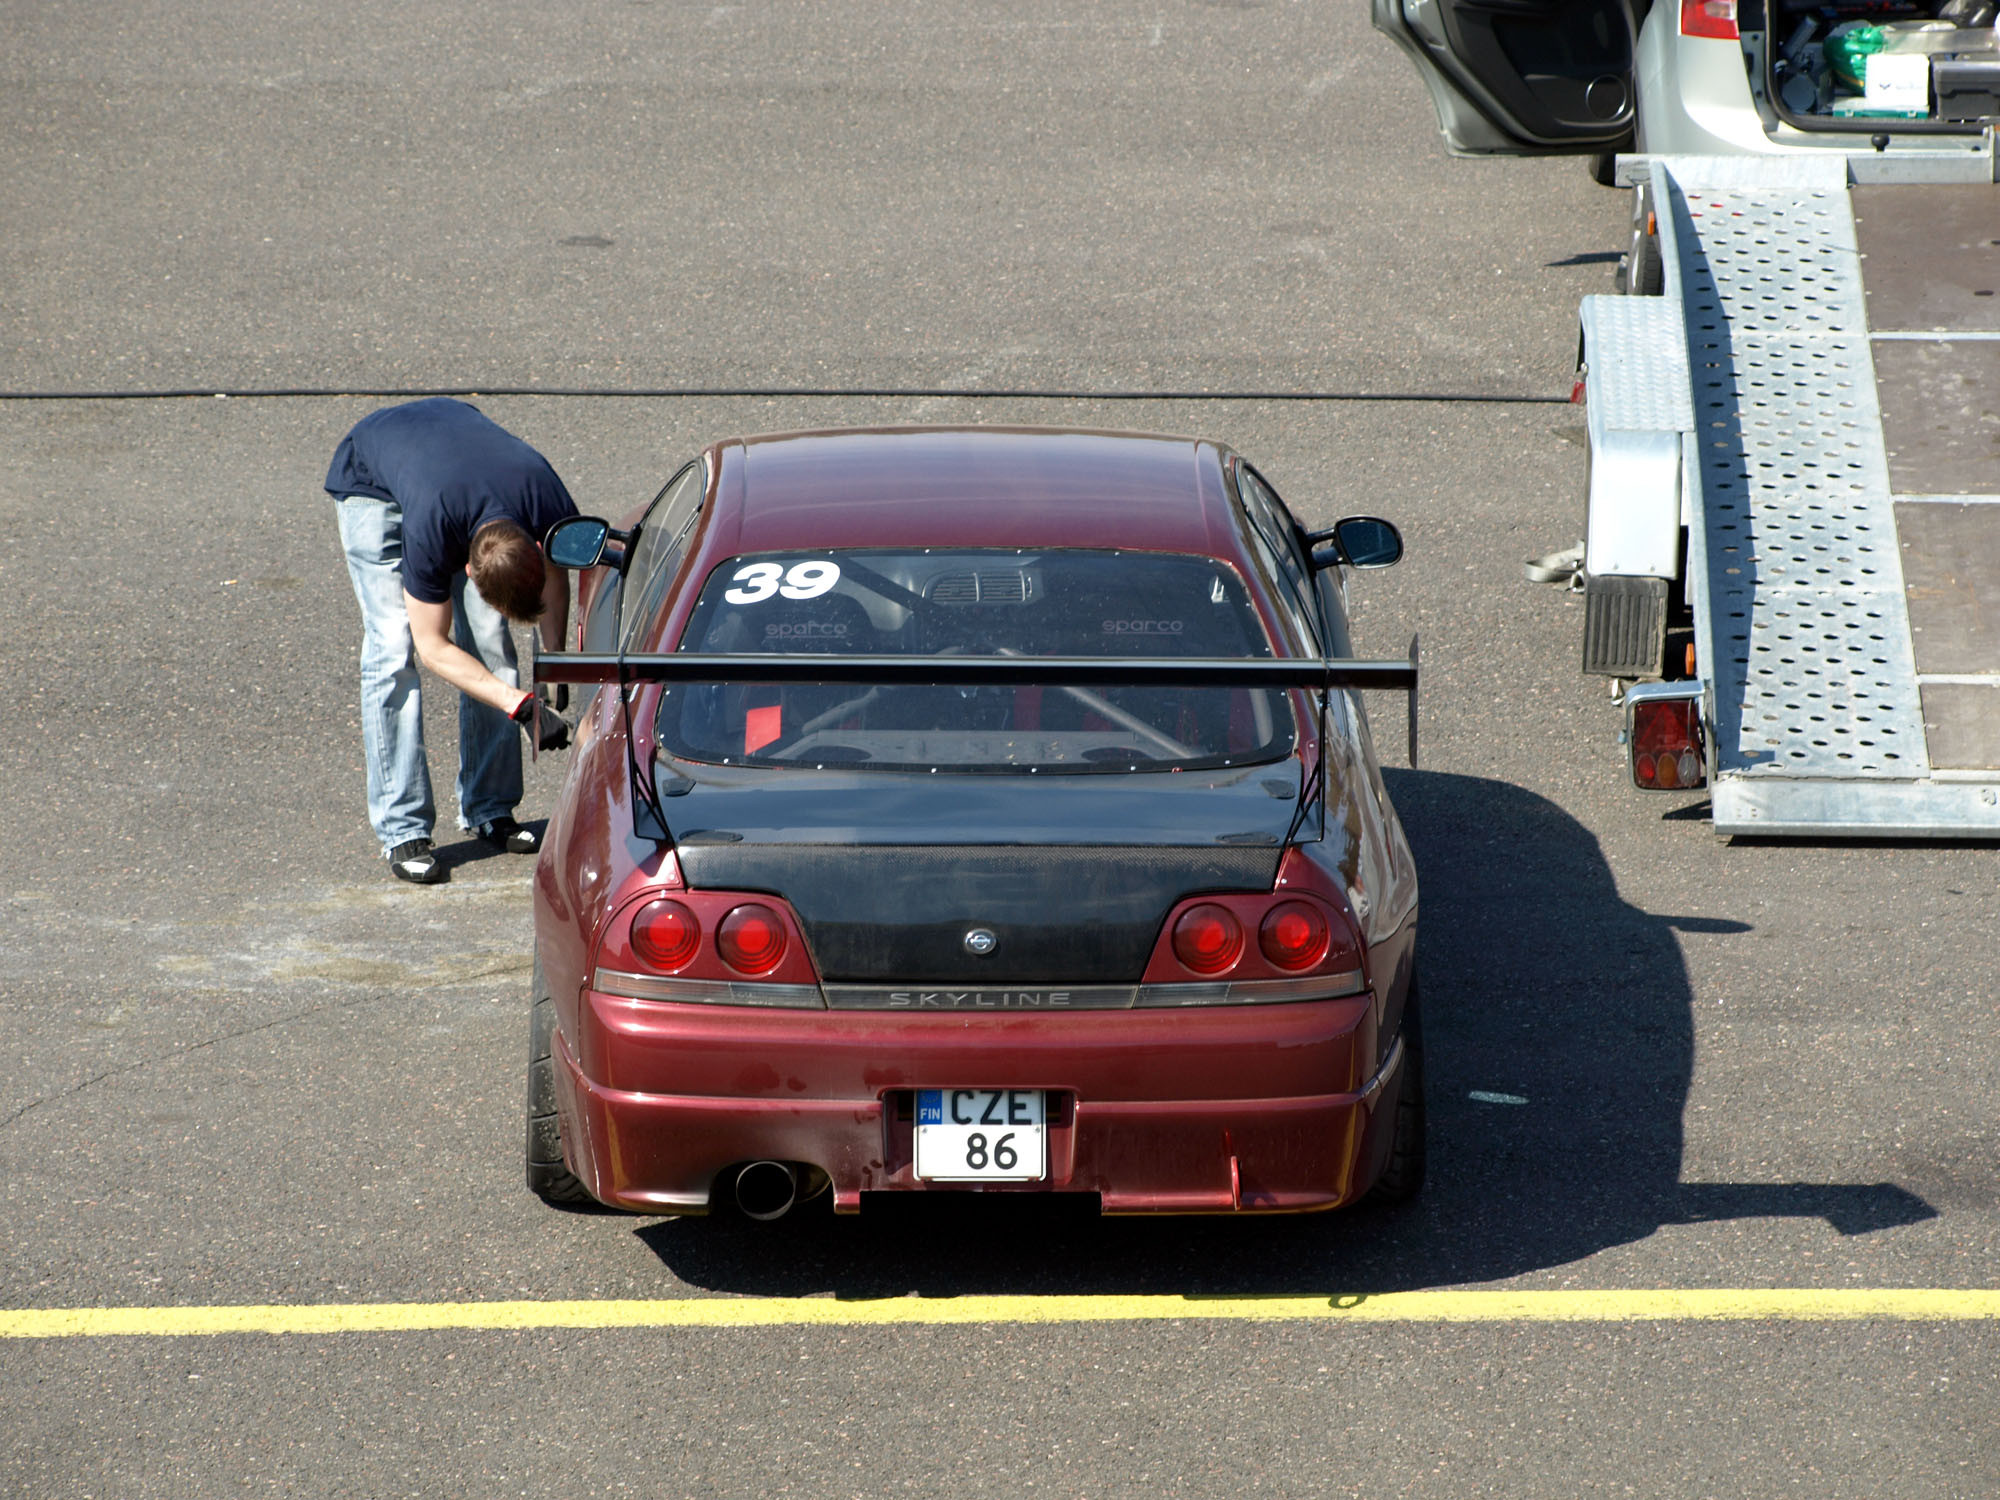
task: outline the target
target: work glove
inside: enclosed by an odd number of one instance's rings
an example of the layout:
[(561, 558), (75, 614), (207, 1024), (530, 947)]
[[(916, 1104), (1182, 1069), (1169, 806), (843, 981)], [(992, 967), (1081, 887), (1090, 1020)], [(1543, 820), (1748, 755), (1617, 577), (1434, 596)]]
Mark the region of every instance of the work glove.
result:
[(525, 694), (510, 717), (526, 729), (538, 750), (554, 750), (566, 748), (570, 742), (570, 726), (557, 710), (557, 705), (550, 702), (538, 691)]

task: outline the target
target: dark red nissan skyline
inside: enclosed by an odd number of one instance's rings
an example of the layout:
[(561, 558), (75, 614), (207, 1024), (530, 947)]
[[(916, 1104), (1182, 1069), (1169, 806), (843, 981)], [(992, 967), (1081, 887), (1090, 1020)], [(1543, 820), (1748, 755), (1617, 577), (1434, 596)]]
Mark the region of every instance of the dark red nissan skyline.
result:
[(731, 1207), (768, 1219), (823, 1193), (844, 1213), (881, 1191), (1027, 1191), (1090, 1195), (1106, 1213), (1312, 1210), (1416, 1192), (1424, 1170), (1414, 862), (1375, 761), (1358, 688), (1415, 689), (1415, 662), (1352, 659), (1342, 601), (1345, 572), (1401, 556), (1394, 527), (1363, 516), (1308, 534), (1254, 469), (1222, 445), (1188, 438), (1042, 429), (910, 428), (771, 435), (714, 444), (619, 529), (578, 517), (550, 532), (550, 557), (584, 569), (576, 652), (542, 657), (537, 678), (591, 694), (534, 878), (536, 960), (526, 1174), (542, 1197), (674, 1215)]

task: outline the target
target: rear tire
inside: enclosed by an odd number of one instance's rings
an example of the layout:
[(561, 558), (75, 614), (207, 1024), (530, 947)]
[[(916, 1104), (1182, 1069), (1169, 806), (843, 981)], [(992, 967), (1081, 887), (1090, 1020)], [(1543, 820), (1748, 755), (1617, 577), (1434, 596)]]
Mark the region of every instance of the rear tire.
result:
[(527, 1186), (548, 1204), (563, 1206), (595, 1202), (591, 1194), (567, 1166), (563, 1157), (561, 1125), (556, 1103), (553, 1046), (556, 1024), (555, 1011), (537, 952), (532, 973), (531, 1044), (528, 1077), (525, 1168)]
[(1369, 1196), (1372, 1201), (1388, 1204), (1407, 1202), (1421, 1192), (1426, 1172), (1426, 1122), (1422, 1039), (1417, 980), (1412, 973), (1402, 1019), (1403, 1067), (1388, 1159)]

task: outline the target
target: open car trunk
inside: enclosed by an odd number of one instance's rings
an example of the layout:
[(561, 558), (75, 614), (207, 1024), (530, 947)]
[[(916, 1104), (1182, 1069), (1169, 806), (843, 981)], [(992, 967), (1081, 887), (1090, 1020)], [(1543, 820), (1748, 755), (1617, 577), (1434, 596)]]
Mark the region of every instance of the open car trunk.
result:
[(1775, 112), (1790, 125), (1807, 130), (1969, 132), (2000, 113), (2000, 34), (1995, 34), (1995, 0), (1920, 0), (1916, 3), (1883, 5), (1876, 0), (1846, 0), (1808, 4), (1801, 0), (1770, 0), (1767, 30), (1751, 61), (1762, 55), (1764, 91)]

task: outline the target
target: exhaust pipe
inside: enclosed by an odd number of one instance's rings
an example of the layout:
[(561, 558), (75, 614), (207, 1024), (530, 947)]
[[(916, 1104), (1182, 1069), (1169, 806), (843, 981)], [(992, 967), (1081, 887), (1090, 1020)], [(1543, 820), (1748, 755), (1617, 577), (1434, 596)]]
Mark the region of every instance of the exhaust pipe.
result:
[(733, 1190), (738, 1207), (749, 1219), (766, 1222), (782, 1218), (793, 1206), (797, 1199), (797, 1179), (793, 1166), (783, 1162), (765, 1160), (751, 1162), (736, 1173)]

